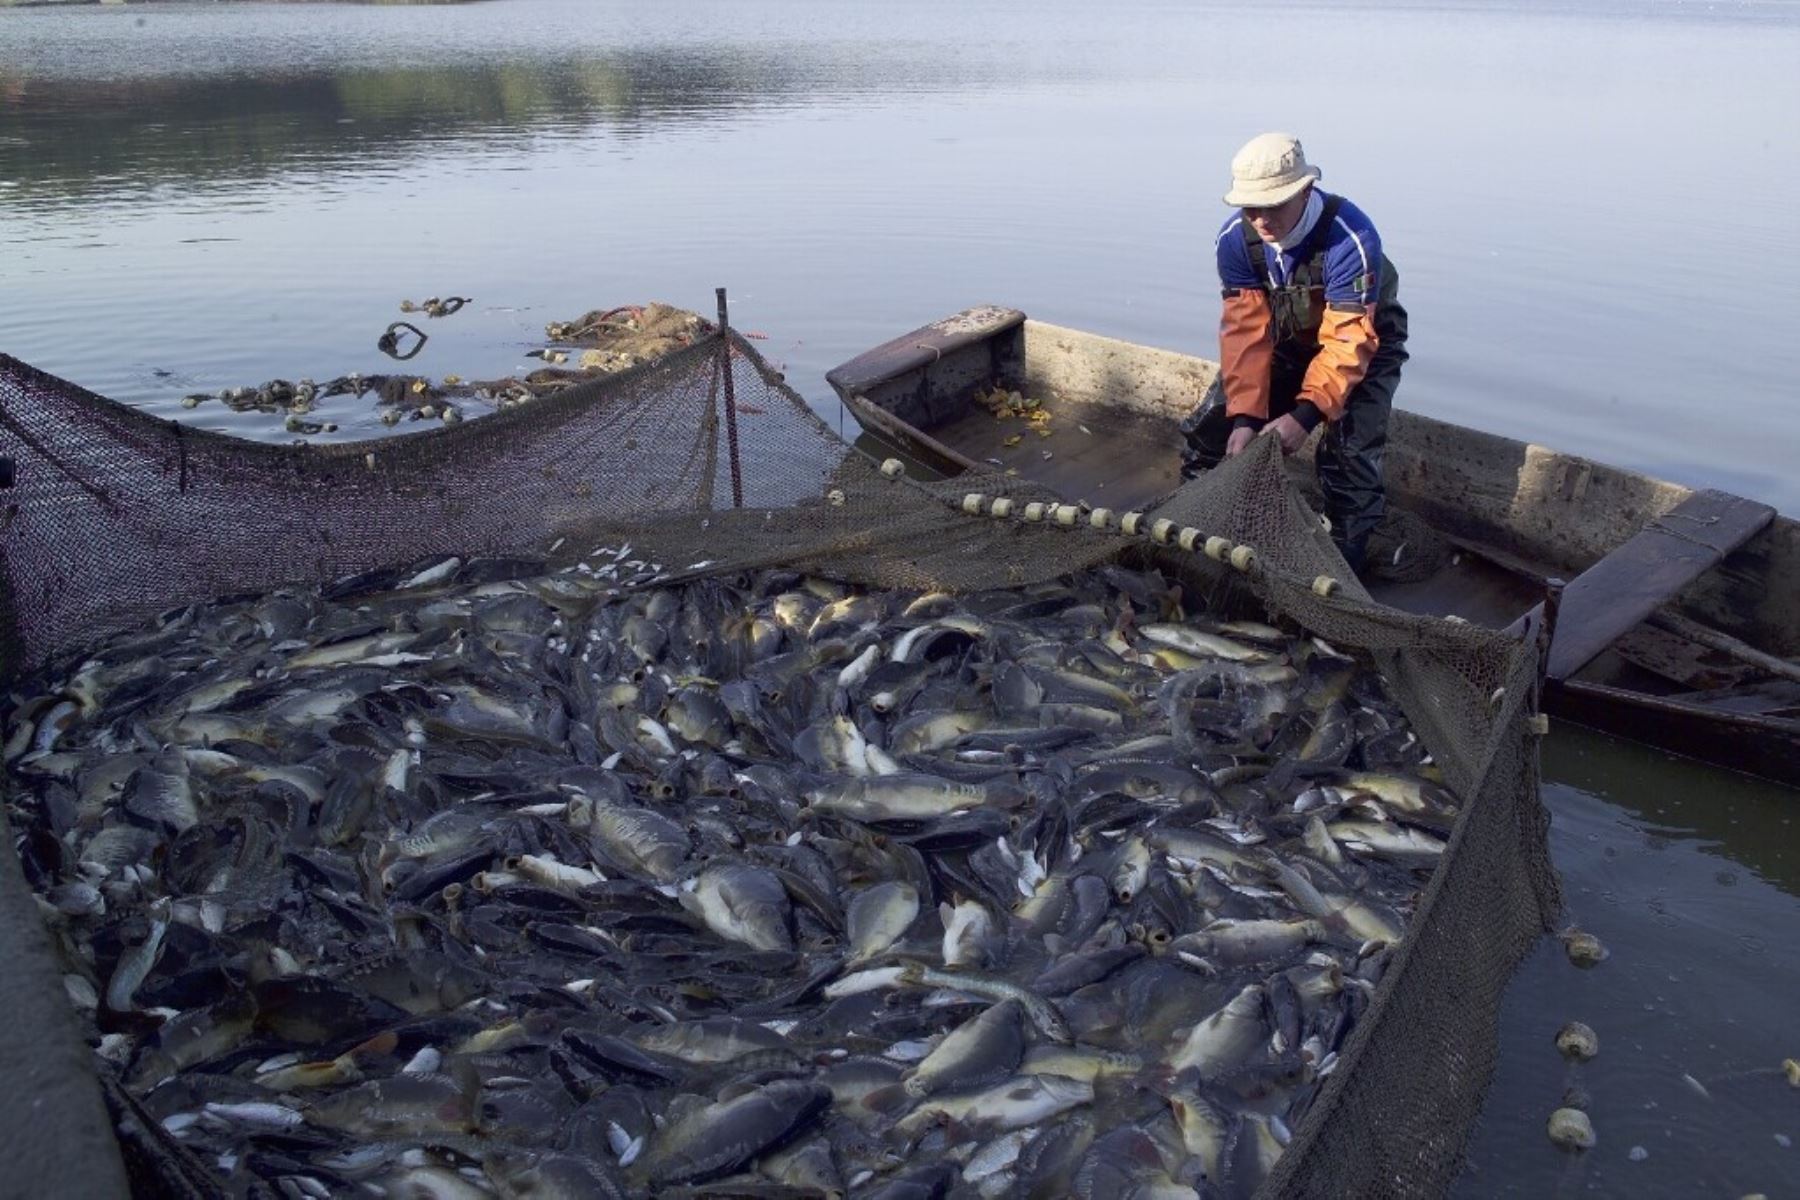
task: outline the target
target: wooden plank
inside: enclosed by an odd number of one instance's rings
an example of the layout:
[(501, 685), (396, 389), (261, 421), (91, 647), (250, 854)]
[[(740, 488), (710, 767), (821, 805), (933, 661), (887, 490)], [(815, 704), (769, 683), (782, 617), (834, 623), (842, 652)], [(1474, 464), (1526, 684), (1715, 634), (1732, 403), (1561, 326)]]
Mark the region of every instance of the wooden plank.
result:
[(827, 372), (826, 380), (841, 396), (867, 392), (896, 377), (933, 364), (957, 350), (1020, 326), (1026, 315), (1019, 310), (994, 306), (982, 306), (964, 311), (886, 342)]
[(960, 451), (933, 438), (854, 393), (844, 396), (844, 402), (858, 420), (874, 432), (898, 443), (899, 448), (911, 453), (922, 451), (943, 461), (931, 464), (949, 474), (978, 469), (978, 463)]
[(1776, 514), (1772, 507), (1711, 489), (1693, 494), (1657, 518), (1570, 583), (1565, 591), (1557, 638), (1551, 649), (1548, 676), (1558, 681), (1568, 678), (1726, 555), (1767, 526)]
[[(1597, 667), (1601, 661), (1617, 656), (1621, 669), (1647, 672), (1674, 685), (1672, 689), (1650, 688), (1654, 691), (1680, 690), (1694, 691), (1733, 686), (1758, 675), (1752, 666), (1658, 627), (1652, 617), (1621, 635), (1593, 666)], [(1591, 668), (1583, 668), (1583, 673), (1597, 682), (1621, 682), (1597, 678)]]
[(1652, 614), (1649, 619), (1652, 624), (1737, 659), (1763, 672), (1800, 683), (1800, 665), (1765, 653), (1731, 636), (1674, 612), (1665, 611)]
[(1679, 702), (1692, 704), (1712, 710), (1752, 715), (1777, 716), (1790, 720), (1800, 720), (1800, 685), (1786, 680), (1764, 680), (1734, 687), (1673, 694), (1666, 698)]

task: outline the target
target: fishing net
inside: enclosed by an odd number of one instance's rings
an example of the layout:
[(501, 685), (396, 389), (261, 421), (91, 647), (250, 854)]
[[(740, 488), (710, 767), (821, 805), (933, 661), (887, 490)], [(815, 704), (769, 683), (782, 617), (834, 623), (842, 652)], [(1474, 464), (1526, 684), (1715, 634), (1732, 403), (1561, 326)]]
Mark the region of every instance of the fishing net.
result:
[[(451, 554), (532, 556), (553, 563), (623, 539), (659, 566), (663, 582), (782, 564), (877, 588), (970, 590), (1029, 585), (1132, 554), (1179, 576), (1190, 593), (1291, 618), (1319, 637), (1370, 653), (1464, 804), (1445, 859), (1422, 897), (1397, 961), (1262, 1193), (1269, 1196), (1438, 1195), (1453, 1176), (1495, 1062), (1498, 1005), (1510, 972), (1560, 908), (1537, 783), (1534, 714), (1541, 643), (1376, 606), (1356, 583), (1290, 480), (1270, 440), (1173, 493), (1133, 526), (1039, 505), (1057, 499), (998, 470), (927, 482), (885, 472), (834, 434), (746, 341), (717, 333), (653, 363), (461, 425), (369, 443), (303, 447), (247, 442), (150, 417), (0, 355), (0, 674), (18, 680), (176, 606), (283, 585), (328, 583), (378, 566)], [(40, 931), (21, 920), (4, 926), (22, 976), (59, 989)], [(70, 1137), (90, 1129), (96, 1105), (70, 1104)]]

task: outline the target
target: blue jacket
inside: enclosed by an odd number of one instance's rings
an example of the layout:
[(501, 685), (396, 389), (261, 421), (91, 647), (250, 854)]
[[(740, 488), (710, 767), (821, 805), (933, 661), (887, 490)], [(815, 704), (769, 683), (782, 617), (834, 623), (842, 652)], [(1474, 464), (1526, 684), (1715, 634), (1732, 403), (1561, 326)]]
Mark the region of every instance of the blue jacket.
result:
[[(1378, 343), (1373, 319), (1381, 285), (1382, 250), (1379, 236), (1368, 216), (1347, 200), (1336, 198), (1336, 211), (1324, 213), (1302, 243), (1286, 254), (1267, 244), (1247, 245), (1241, 213), (1234, 213), (1225, 223), (1214, 243), (1224, 302), (1220, 330), (1221, 374), (1230, 416), (1257, 424), (1269, 419), (1270, 372), (1277, 342), (1297, 341), (1310, 356), (1297, 398), (1295, 417), (1307, 426), (1342, 415), (1350, 391), (1365, 375)], [(1259, 253), (1268, 269), (1268, 284), (1257, 271), (1251, 253)], [(1329, 209), (1334, 196), (1320, 192)]]

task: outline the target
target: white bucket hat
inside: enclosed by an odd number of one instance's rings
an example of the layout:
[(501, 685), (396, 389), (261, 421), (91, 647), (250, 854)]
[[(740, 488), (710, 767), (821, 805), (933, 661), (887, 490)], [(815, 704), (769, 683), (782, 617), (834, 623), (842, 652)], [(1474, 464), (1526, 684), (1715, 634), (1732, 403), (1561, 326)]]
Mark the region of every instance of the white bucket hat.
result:
[(1253, 138), (1238, 151), (1231, 163), (1232, 187), (1223, 198), (1226, 204), (1238, 207), (1268, 207), (1278, 205), (1298, 194), (1323, 174), (1318, 168), (1307, 164), (1300, 141), (1290, 133), (1268, 132)]

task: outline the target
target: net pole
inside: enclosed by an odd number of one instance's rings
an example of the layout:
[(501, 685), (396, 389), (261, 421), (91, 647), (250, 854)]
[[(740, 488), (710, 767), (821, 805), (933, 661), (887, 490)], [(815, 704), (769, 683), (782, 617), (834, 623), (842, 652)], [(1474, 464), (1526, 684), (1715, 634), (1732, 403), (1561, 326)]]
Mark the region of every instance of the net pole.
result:
[(733, 496), (733, 506), (740, 509), (743, 505), (743, 490), (733, 383), (730, 358), (731, 345), (726, 288), (716, 287), (718, 320), (721, 336), (721, 370), (723, 381), (729, 459)]
[(1545, 581), (1541, 624), (1537, 632), (1537, 668), (1534, 681), (1531, 711), (1535, 714), (1542, 713), (1545, 689), (1548, 683), (1549, 653), (1555, 637), (1562, 598), (1567, 583), (1559, 577), (1551, 577)]

